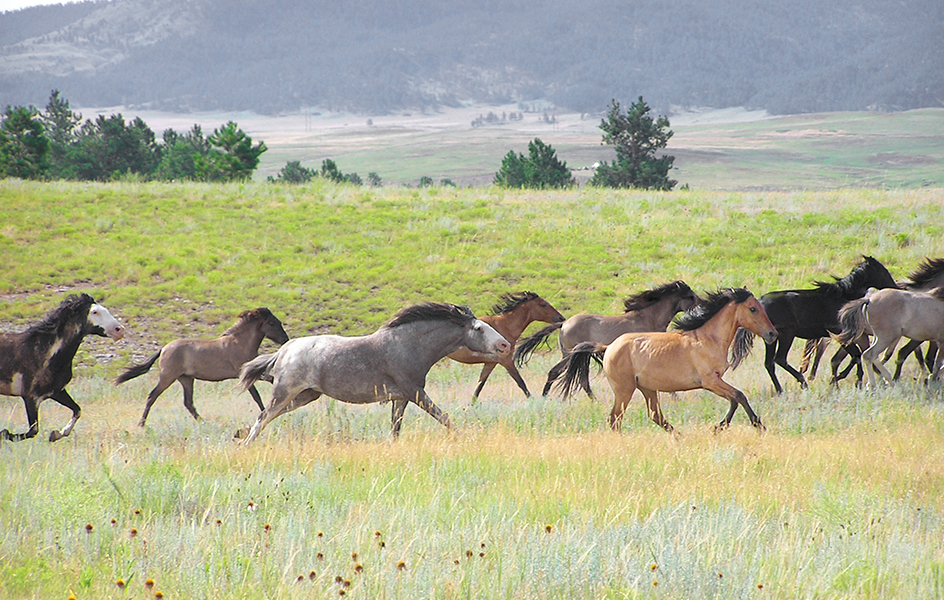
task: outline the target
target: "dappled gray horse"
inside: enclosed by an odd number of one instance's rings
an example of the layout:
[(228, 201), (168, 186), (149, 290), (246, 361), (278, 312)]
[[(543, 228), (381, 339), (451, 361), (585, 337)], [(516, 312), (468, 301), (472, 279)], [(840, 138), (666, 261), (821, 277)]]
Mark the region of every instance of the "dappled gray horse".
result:
[[(265, 306), (242, 312), (235, 324), (224, 332), (219, 338), (210, 340), (196, 339), (178, 339), (169, 343), (143, 363), (129, 367), (116, 378), (116, 385), (145, 374), (155, 362), (159, 361), (160, 375), (158, 383), (148, 394), (145, 408), (138, 425), (144, 427), (150, 410), (157, 399), (175, 380), (179, 382), (183, 390), (183, 403), (195, 420), (200, 418), (193, 402), (194, 379), (214, 382), (237, 378), (243, 364), (256, 356), (263, 339), (267, 338), (280, 345), (289, 340), (280, 320)], [(254, 385), (250, 385), (248, 390), (261, 412), (264, 408), (260, 395)]]
[(321, 335), (296, 338), (284, 344), (278, 352), (259, 356), (243, 366), (239, 379), (244, 388), (267, 376), (273, 379), (273, 395), (269, 405), (259, 416), (248, 435), (247, 443), (253, 440), (267, 424), (277, 417), (316, 400), (323, 394), (344, 402), (358, 404), (392, 401), (392, 436), (398, 437), (407, 402), (413, 402), (446, 427), (451, 427), (449, 417), (434, 404), (424, 389), (427, 374), (432, 365), (461, 346), (480, 353), (508, 355), (511, 345), (489, 325), (476, 318), (469, 308), (450, 304), (424, 303), (403, 309), (377, 331), (369, 335), (353, 337)]

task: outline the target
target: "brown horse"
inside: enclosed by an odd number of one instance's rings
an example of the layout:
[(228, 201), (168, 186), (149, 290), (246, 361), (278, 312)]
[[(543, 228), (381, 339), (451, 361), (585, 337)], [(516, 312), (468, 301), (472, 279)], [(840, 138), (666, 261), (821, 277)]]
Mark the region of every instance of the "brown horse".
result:
[[(776, 339), (777, 332), (759, 301), (748, 290), (737, 288), (709, 295), (707, 301), (674, 321), (677, 331), (624, 334), (608, 345), (591, 343), (580, 343), (563, 362), (567, 372), (559, 385), (565, 395), (570, 393), (579, 378), (583, 387), (589, 387), (589, 364), (592, 359), (601, 362), (608, 381), (615, 395), (614, 403), (609, 419), (610, 427), (619, 430), (624, 412), (636, 389), (640, 389), (646, 400), (650, 419), (671, 433), (673, 428), (662, 415), (658, 392), (675, 392), (703, 388), (729, 400), (730, 409), (717, 428), (722, 429), (728, 426), (738, 406), (744, 407), (753, 426), (763, 430), (764, 426), (751, 408), (745, 395), (721, 378), (729, 368), (734, 369), (749, 352), (754, 335), (760, 335), (768, 345)], [(728, 360), (728, 352), (733, 343), (730, 364)]]
[[(160, 376), (158, 384), (149, 392), (143, 414), (138, 424), (143, 427), (153, 404), (157, 399), (175, 380), (183, 387), (183, 403), (195, 420), (200, 418), (193, 403), (193, 388), (195, 379), (206, 381), (220, 381), (237, 378), (243, 364), (257, 356), (262, 340), (266, 338), (283, 345), (289, 339), (281, 323), (268, 308), (262, 307), (242, 312), (236, 323), (215, 340), (179, 339), (169, 343), (143, 363), (129, 367), (116, 378), (116, 385), (145, 374), (159, 358)], [(261, 411), (265, 408), (255, 386), (249, 386), (248, 391)]]
[[(556, 330), (560, 329), (559, 342), (562, 358), (566, 357), (576, 345), (582, 342), (594, 342), (607, 345), (624, 333), (665, 331), (677, 313), (689, 310), (702, 301), (684, 281), (675, 281), (652, 289), (641, 292), (624, 300), (624, 313), (616, 315), (577, 314), (562, 322), (544, 328), (522, 341), (515, 353), (515, 360), (519, 367), (526, 362), (537, 347)], [(547, 396), (553, 383), (559, 378), (562, 372), (551, 368), (542, 393)]]
[[(560, 323), (566, 319), (552, 305), (535, 293), (531, 292), (523, 292), (516, 294), (505, 294), (500, 297), (501, 302), (492, 308), (492, 315), (483, 316), (479, 319), (488, 324), (506, 339), (513, 348), (518, 339), (528, 325), (535, 321), (550, 323)], [(483, 364), (477, 385), (473, 394), (473, 401), (477, 399), (495, 365), (500, 364), (504, 367), (527, 397), (532, 395), (516, 367), (513, 357), (510, 353), (503, 356), (491, 355), (474, 352), (466, 348), (461, 348), (447, 356), (453, 360), (467, 364)]]

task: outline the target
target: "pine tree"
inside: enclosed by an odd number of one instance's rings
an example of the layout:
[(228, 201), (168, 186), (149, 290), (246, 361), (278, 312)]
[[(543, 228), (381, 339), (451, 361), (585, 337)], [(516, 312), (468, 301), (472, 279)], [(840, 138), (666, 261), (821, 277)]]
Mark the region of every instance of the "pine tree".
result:
[(655, 120), (649, 115), (650, 109), (641, 96), (623, 115), (619, 102), (613, 100), (608, 114), (599, 127), (604, 133), (602, 143), (615, 146), (617, 157), (613, 163), (602, 162), (591, 180), (591, 185), (606, 187), (671, 190), (678, 181), (668, 178), (668, 172), (672, 167), (675, 157), (667, 155), (656, 158), (656, 151), (665, 148), (673, 133), (669, 128), (669, 121), (664, 115)]

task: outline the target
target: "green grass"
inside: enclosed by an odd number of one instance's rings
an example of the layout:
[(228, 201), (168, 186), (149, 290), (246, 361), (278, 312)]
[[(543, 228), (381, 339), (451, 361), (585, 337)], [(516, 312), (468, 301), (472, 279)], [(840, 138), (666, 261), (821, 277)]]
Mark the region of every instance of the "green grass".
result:
[[(599, 377), (592, 382), (602, 400), (525, 399), (508, 376), (496, 369), (477, 404), (470, 402), (478, 368), (448, 362), (433, 367), (426, 389), (457, 425), (452, 435), (414, 407), (408, 410), (401, 440), (389, 442), (389, 406), (350, 406), (326, 399), (278, 419), (248, 448), (232, 442), (233, 432), (255, 420), (254, 404), (231, 383), (197, 383), (195, 397), (204, 421), (190, 420), (175, 386), (162, 395), (143, 430), (135, 426), (154, 373), (115, 388), (109, 381), (118, 368), (175, 338), (217, 336), (243, 309), (266, 304), (283, 320), (291, 336), (324, 331), (351, 334), (369, 332), (405, 304), (426, 299), (467, 303), (482, 314), (506, 291), (535, 290), (564, 312), (617, 312), (625, 295), (681, 277), (699, 291), (742, 284), (760, 294), (846, 274), (866, 252), (877, 257), (902, 279), (926, 256), (944, 256), (942, 190), (842, 190), (818, 192), (510, 192), (497, 189), (365, 189), (316, 183), (306, 186), (23, 183), (0, 181), (0, 322), (14, 330), (38, 318), (71, 290), (92, 291), (129, 327), (124, 341), (87, 340), (78, 354), (78, 377), (69, 387), (84, 413), (71, 437), (50, 445), (45, 432), (68, 421), (68, 412), (48, 401), (41, 408), (41, 437), (0, 447), (0, 598), (154, 598), (294, 598), (449, 598), (923, 598), (940, 596), (944, 585), (944, 422), (941, 387), (905, 384), (871, 393), (816, 381), (807, 392), (788, 382), (785, 396), (774, 397), (758, 352), (726, 379), (744, 391), (769, 429), (760, 437), (739, 412), (729, 432), (711, 433), (727, 404), (704, 391), (663, 398), (664, 413), (682, 434), (674, 439), (649, 422), (639, 399), (630, 404), (620, 435), (606, 430), (609, 390)], [(540, 355), (522, 371), (532, 390), (539, 387), (555, 355)], [(22, 403), (12, 398), (0, 416), (4, 428), (25, 429)]]

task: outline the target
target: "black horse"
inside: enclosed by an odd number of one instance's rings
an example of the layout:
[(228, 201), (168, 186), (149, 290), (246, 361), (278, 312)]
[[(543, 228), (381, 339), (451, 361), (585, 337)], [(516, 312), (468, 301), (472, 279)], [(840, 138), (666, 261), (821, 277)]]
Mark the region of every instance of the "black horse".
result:
[[(838, 312), (845, 303), (863, 297), (869, 288), (897, 288), (896, 282), (883, 264), (873, 257), (864, 256), (862, 261), (844, 279), (835, 278), (834, 282), (814, 282), (815, 288), (808, 289), (776, 291), (765, 294), (760, 299), (771, 321), (778, 330), (779, 336), (775, 342), (766, 346), (765, 366), (778, 393), (782, 393), (783, 389), (775, 374), (775, 365), (779, 365), (789, 373), (806, 389), (807, 383), (803, 375), (787, 363), (787, 356), (795, 338), (816, 339), (839, 333), (841, 329), (838, 318)], [(858, 347), (853, 343), (845, 347), (857, 363), (861, 353)]]
[(42, 321), (19, 333), (0, 334), (0, 394), (23, 397), (29, 428), (26, 433), (12, 434), (6, 429), (0, 431), (0, 440), (19, 441), (36, 436), (39, 430), (38, 407), (42, 400), (50, 398), (73, 411), (72, 419), (63, 429), (51, 431), (49, 441), (56, 441), (70, 434), (82, 411), (64, 388), (72, 380), (72, 361), (83, 338), (90, 334), (110, 337), (116, 340), (123, 338), (124, 329), (105, 307), (97, 304), (89, 294), (69, 295), (56, 309), (49, 312)]

